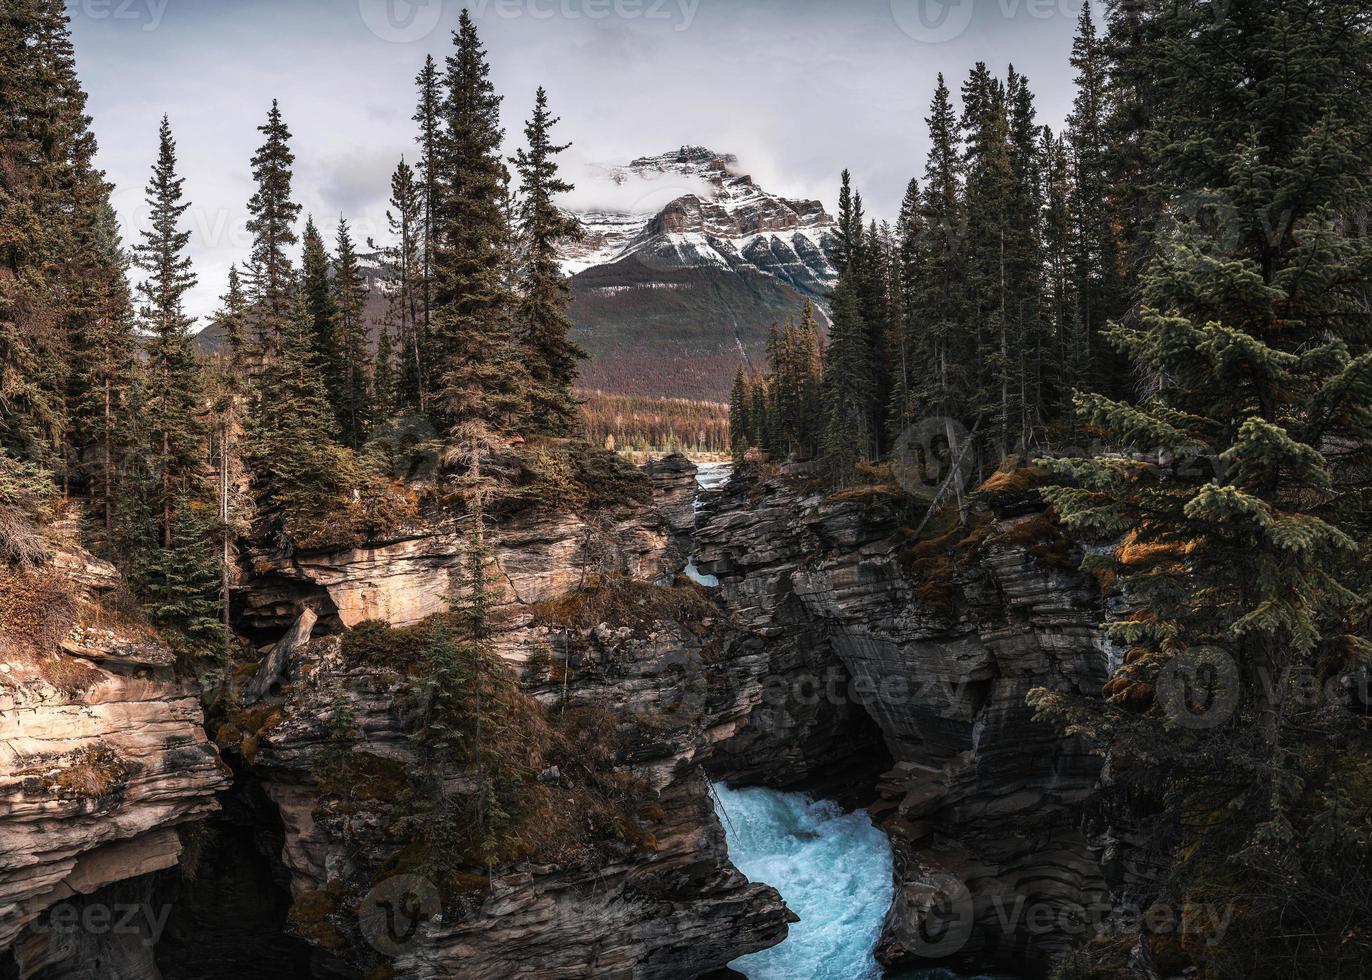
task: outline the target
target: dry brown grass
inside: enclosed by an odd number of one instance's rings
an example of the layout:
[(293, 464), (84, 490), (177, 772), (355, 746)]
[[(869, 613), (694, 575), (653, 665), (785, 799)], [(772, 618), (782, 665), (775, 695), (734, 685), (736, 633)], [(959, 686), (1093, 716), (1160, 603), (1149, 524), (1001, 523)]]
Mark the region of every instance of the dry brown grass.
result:
[(46, 566), (34, 568), (9, 564), (0, 565), (0, 655), (23, 654), (41, 656), (52, 655), (77, 621), (77, 604), (69, 579), (54, 569)]
[(605, 576), (591, 575), (582, 587), (530, 607), (535, 619), (547, 624), (580, 631), (589, 630), (603, 623), (615, 627), (629, 627), (640, 630), (662, 622), (674, 622), (695, 630), (706, 619), (721, 614), (704, 588), (688, 582), (669, 586), (647, 583), (624, 576)]

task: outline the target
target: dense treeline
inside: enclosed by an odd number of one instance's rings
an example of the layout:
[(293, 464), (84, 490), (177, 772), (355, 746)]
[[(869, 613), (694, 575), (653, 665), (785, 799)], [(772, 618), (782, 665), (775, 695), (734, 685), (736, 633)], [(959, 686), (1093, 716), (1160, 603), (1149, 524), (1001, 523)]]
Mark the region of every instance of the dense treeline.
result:
[[(735, 452), (757, 447), (777, 455), (823, 455), (841, 478), (852, 472), (852, 464), (886, 455), (909, 426), (926, 419), (948, 419), (949, 453), (962, 454), (984, 474), (1008, 454), (1041, 451), (1081, 435), (1071, 411), (1074, 390), (1118, 393), (1131, 383), (1103, 336), (1110, 318), (1124, 313), (1134, 288), (1141, 241), (1118, 216), (1131, 194), (1120, 159), (1118, 130), (1129, 125), (1127, 93), (1106, 86), (1111, 47), (1097, 35), (1088, 4), (1082, 10), (1072, 56), (1078, 92), (1066, 129), (1058, 135), (1038, 123), (1030, 81), (1011, 66), (1003, 81), (978, 62), (962, 85), (960, 114), (941, 74), (926, 119), (931, 149), (921, 178), (910, 180), (895, 224), (867, 219), (861, 196), (844, 172), (840, 191), (831, 330), (823, 359), (824, 385), (810, 389), (804, 415), (822, 419), (819, 430), (777, 438), (798, 410), (792, 403), (737, 430)], [(770, 351), (768, 369), (735, 385), (734, 415), (754, 413), (777, 370), (776, 353)]]
[(587, 441), (613, 449), (701, 454), (729, 453), (730, 424), (726, 405), (715, 402), (579, 390), (575, 393), (582, 404), (583, 422)]
[[(891, 454), (907, 425), (933, 423), (975, 466), (951, 474), (1006, 468), (982, 486), (985, 495), (1023, 493), (1050, 507), (1046, 532), (1085, 546), (1083, 565), (1124, 610), (1106, 629), (1123, 658), (1098, 699), (1039, 689), (1029, 696), (1040, 717), (1086, 739), (1109, 760), (1100, 803), (1126, 873), (1116, 896), (1182, 911), (1209, 902), (1233, 918), (1207, 941), (1140, 928), (1091, 937), (1062, 964), (1060, 976), (1363, 976), (1371, 959), (1372, 757), (1366, 731), (1372, 520), (1372, 154), (1372, 14), (1360, 0), (1213, 3), (1113, 0), (1102, 37), (1084, 5), (1072, 54), (1078, 93), (1063, 135), (1036, 125), (1028, 82), (1011, 68), (1003, 82), (978, 63), (963, 85), (960, 116), (941, 78), (927, 119), (932, 145), (921, 183), (911, 182), (895, 227), (866, 224), (860, 198), (843, 177), (832, 334), (818, 369), (790, 327), (761, 375), (739, 374), (731, 406), (733, 449), (826, 459), (837, 478), (881, 469), (853, 465)], [(967, 499), (946, 505), (947, 540), (975, 541)]]
[(247, 205), (251, 252), (229, 275), (217, 320), (225, 345), (210, 363), (197, 359), (184, 303), (197, 278), (188, 256), (187, 200), (171, 120), (162, 119), (146, 197), (151, 219), (135, 244), (122, 244), (109, 201), (111, 188), (93, 164), (95, 147), (61, 0), (20, 0), (0, 17), (0, 475), (0, 508), (35, 513), (32, 494), (48, 479), (68, 499), (84, 501), (96, 547), (118, 557), (147, 600), (155, 619), (202, 643), (221, 635), (229, 541), (250, 525), (294, 548), (351, 544), (411, 511), (411, 492), (391, 476), (389, 450), (396, 432), (452, 434), (484, 447), (507, 435), (570, 435), (582, 424), (570, 388), (582, 353), (568, 338), (568, 293), (556, 250), (579, 229), (554, 203), (570, 186), (559, 176), (553, 117), (544, 90), (537, 91), (522, 145), (508, 161), (484, 50), (465, 12), (444, 63), (428, 58), (418, 76), (417, 168), (401, 159), (391, 180), (390, 243), (383, 249), (386, 313), (375, 352), (369, 350), (365, 309), (368, 288), (349, 222), (341, 217), (329, 243), (309, 215), (299, 236), (291, 134), (281, 106), (272, 103), (250, 166), (256, 189)]
[[(146, 197), (151, 220), (130, 248), (120, 242), (106, 181), (92, 163), (95, 147), (61, 0), (14, 0), (0, 14), (0, 559), (35, 566), (50, 558), (49, 528), (58, 509), (87, 516), (83, 542), (121, 565), (153, 622), (186, 653), (221, 710), (234, 715), (229, 593), (238, 540), (283, 550), (352, 547), (416, 514), (413, 459), (440, 459), (446, 500), (464, 503), (469, 532), (448, 629), (436, 630), (426, 649), (407, 651), (420, 668), (415, 691), (424, 703), (414, 734), (422, 763), (412, 775), (419, 815), (409, 831), (427, 873), (446, 887), (470, 865), (488, 863), (530, 814), (524, 747), (501, 746), (502, 692), (514, 683), (492, 648), (483, 507), (494, 490), (482, 460), (535, 438), (532, 457), (564, 491), (571, 472), (614, 478), (615, 466), (557, 439), (581, 428), (580, 407), (570, 390), (582, 352), (568, 338), (569, 291), (557, 260), (558, 247), (579, 230), (555, 203), (571, 187), (559, 174), (555, 118), (540, 87), (516, 155), (507, 159), (485, 52), (465, 11), (443, 64), (428, 57), (418, 77), (417, 169), (402, 159), (392, 175), (388, 243), (382, 251), (386, 312), (374, 353), (368, 343), (366, 276), (350, 224), (341, 216), (331, 243), (302, 211), (293, 192), (295, 156), (286, 115), (274, 101), (260, 129), (263, 141), (249, 162), (255, 190), (247, 204), (251, 251), (229, 274), (216, 320), (224, 345), (208, 362), (197, 358), (184, 298), (197, 281), (183, 219), (190, 206), (170, 120), (162, 119)], [(341, 745), (351, 727), (342, 708), (332, 722)], [(455, 767), (467, 773), (458, 792), (444, 775)]]

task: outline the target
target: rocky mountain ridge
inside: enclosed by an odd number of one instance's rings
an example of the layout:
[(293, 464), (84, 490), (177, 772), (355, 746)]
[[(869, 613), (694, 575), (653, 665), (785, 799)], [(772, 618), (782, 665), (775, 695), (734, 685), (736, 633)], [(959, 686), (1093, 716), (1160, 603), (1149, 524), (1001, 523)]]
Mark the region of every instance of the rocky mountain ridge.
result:
[(765, 190), (739, 169), (736, 157), (689, 145), (667, 153), (637, 158), (625, 166), (606, 168), (606, 182), (640, 196), (628, 206), (580, 212), (586, 238), (567, 246), (563, 268), (572, 275), (574, 336), (593, 357), (582, 371), (582, 385), (617, 392), (723, 400), (740, 359), (760, 359), (770, 326), (796, 317), (807, 300), (817, 306), (820, 322), (837, 273), (830, 258), (835, 242), (835, 224), (820, 202), (788, 199)]

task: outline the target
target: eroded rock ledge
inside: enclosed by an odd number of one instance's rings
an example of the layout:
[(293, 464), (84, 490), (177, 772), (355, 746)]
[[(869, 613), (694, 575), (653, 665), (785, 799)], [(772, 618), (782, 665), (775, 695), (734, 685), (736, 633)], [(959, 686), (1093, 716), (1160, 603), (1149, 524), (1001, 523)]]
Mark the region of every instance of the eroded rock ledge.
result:
[[(71, 603), (74, 627), (59, 619), (64, 635), (55, 649), (16, 631), (0, 638), (0, 975), (7, 957), (19, 977), (104, 957), (113, 977), (155, 977), (151, 943), (133, 942), (121, 950), (128, 934), (81, 935), (79, 942), (54, 941), (45, 916), (55, 905), (79, 904), (124, 882), (126, 896), (148, 892), (147, 875), (176, 865), (183, 847), (177, 830), (217, 809), (216, 794), (228, 786), (228, 773), (205, 734), (198, 692), (174, 673), (172, 655), (149, 629), (123, 621), (103, 608), (103, 596), (120, 586), (115, 568), (77, 549), (58, 555), (50, 566), (35, 572), (7, 571), (12, 615), (27, 622), (41, 617), (57, 603)], [(22, 588), (37, 589), (30, 610), (17, 609)]]
[[(895, 764), (884, 776), (871, 812), (890, 837), (896, 853), (897, 891), (877, 952), (887, 966), (942, 965), (1041, 971), (1079, 936), (1080, 913), (1105, 892), (1097, 853), (1081, 828), (1081, 810), (1096, 785), (1100, 762), (1078, 743), (1033, 720), (1024, 696), (1036, 686), (1097, 697), (1106, 678), (1107, 655), (1097, 625), (1105, 616), (1096, 583), (1078, 572), (1040, 509), (1006, 498), (941, 540), (913, 548), (898, 496), (878, 488), (828, 495), (795, 471), (772, 476), (744, 473), (707, 507), (697, 531), (696, 560), (702, 572), (718, 576), (726, 603), (743, 626), (766, 637), (775, 693), (721, 752), (721, 771), (729, 779), (798, 781), (827, 762), (836, 720), (857, 705), (874, 720)], [(854, 678), (849, 690), (825, 686), (825, 673), (837, 668)]]

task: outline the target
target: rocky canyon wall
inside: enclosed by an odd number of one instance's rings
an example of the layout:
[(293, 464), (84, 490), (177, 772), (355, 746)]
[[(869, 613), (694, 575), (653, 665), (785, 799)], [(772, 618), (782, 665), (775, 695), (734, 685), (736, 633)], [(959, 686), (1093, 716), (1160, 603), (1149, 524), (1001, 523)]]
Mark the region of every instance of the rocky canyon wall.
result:
[(696, 561), (702, 572), (718, 577), (726, 604), (743, 627), (761, 637), (773, 667), (769, 696), (732, 741), (721, 747), (716, 765), (731, 782), (803, 781), (842, 752), (833, 735), (855, 709), (871, 718), (893, 763), (884, 773), (870, 809), (896, 850), (897, 891), (877, 952), (887, 967), (932, 965), (1039, 972), (1080, 937), (1086, 911), (1106, 895), (1097, 848), (1081, 831), (1082, 806), (1092, 795), (1101, 766), (1079, 743), (1034, 720), (1024, 697), (1035, 686), (1097, 696), (1106, 678), (1107, 651), (1096, 625), (1105, 618), (1097, 583), (1081, 574), (1042, 510), (1014, 493), (989, 496), (967, 525), (913, 543), (901, 497), (882, 488), (860, 488), (831, 495), (794, 469), (768, 476), (746, 471), (706, 507), (697, 533)]

